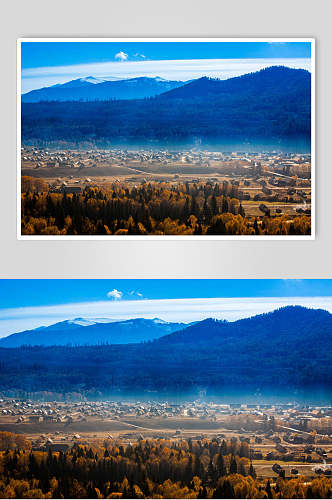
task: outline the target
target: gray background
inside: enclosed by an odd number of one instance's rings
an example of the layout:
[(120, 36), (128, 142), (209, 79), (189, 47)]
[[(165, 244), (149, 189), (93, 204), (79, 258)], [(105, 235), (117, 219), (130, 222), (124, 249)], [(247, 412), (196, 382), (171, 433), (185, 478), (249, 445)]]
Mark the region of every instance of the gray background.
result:
[[(81, 0), (7, 0), (2, 4), (1, 35), (1, 106), (0, 121), (1, 153), (0, 240), (0, 278), (78, 278), (82, 277), (111, 278), (188, 278), (193, 277), (218, 278), (287, 278), (332, 278), (331, 249), (331, 190), (332, 172), (331, 157), (332, 145), (331, 126), (332, 64), (331, 8), (326, 0), (280, 0), (276, 1), (262, 0), (139, 0), (95, 0), (85, 2)], [(316, 38), (317, 117), (316, 196), (316, 241), (84, 241), (17, 241), (16, 236), (16, 37), (125, 37), (154, 36), (195, 37), (260, 36), (265, 37), (296, 36)]]

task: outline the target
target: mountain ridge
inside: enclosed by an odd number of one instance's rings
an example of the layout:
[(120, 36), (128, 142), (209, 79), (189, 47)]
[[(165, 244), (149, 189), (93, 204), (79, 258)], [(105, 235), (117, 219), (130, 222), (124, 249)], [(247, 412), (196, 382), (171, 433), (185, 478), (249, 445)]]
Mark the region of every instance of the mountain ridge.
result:
[[(286, 329), (293, 323), (298, 327), (309, 329), (318, 321), (327, 322), (331, 324), (331, 341), (332, 339), (332, 314), (323, 309), (314, 309), (292, 305), (279, 308), (272, 311), (243, 318), (234, 321), (218, 320), (213, 318), (209, 318), (191, 325), (186, 328), (164, 336), (154, 342), (181, 343), (186, 343), (194, 340), (201, 343), (215, 341), (225, 341), (224, 333), (234, 335), (234, 331), (243, 338), (259, 331), (263, 323), (265, 328), (269, 328), (274, 334), (282, 335)], [(208, 338), (204, 336), (208, 328), (209, 332)]]
[[(231, 88), (233, 92), (234, 88), (240, 89), (244, 87), (248, 90), (255, 94), (259, 94), (275, 84), (276, 78), (280, 86), (283, 86), (285, 91), (288, 92), (303, 78), (310, 82), (311, 75), (309, 71), (302, 69), (295, 69), (284, 66), (271, 66), (261, 70), (226, 79), (211, 78), (205, 76), (194, 80), (185, 84), (179, 88), (172, 89), (161, 94), (158, 98), (187, 98), (198, 97), (201, 92), (206, 97), (217, 96)], [(296, 76), (296, 80), (291, 82), (287, 78)]]
[(151, 342), (73, 347), (67, 346), (0, 348), (0, 363), (1, 369), (0, 392), (13, 391), (53, 391), (58, 393), (81, 392), (85, 394), (109, 394), (123, 392), (155, 391), (162, 392), (173, 391), (179, 393), (196, 391), (202, 387), (215, 392), (222, 392), (229, 388), (251, 387), (254, 392), (263, 388), (271, 388), (276, 393), (281, 390), (292, 388), (300, 390), (310, 387), (332, 387), (332, 315), (327, 311), (296, 306), (288, 306), (275, 311), (232, 322), (217, 321), (208, 319)]
[(62, 321), (49, 326), (43, 326), (30, 330), (14, 333), (0, 339), (0, 347), (19, 347), (23, 345), (51, 346), (56, 345), (96, 345), (105, 343), (118, 344), (137, 343), (145, 341), (150, 341), (160, 337), (164, 334), (172, 332), (186, 325), (183, 323), (177, 323), (165, 322), (157, 318), (151, 319), (137, 318), (126, 320), (88, 320), (84, 318), (76, 318), (76, 319)]
[(90, 76), (73, 80), (61, 84), (57, 84), (49, 87), (45, 87), (22, 94), (21, 98), (22, 102), (28, 103), (59, 101), (57, 102), (76, 101), (112, 100), (121, 99), (141, 99), (155, 96), (173, 88), (183, 85), (185, 82), (166, 80), (159, 77), (138, 77), (119, 80), (114, 80), (100, 79)]
[[(144, 99), (129, 99), (104, 101), (44, 102), (32, 103), (22, 102), (22, 142), (32, 145), (42, 141), (51, 144), (60, 140), (70, 143), (82, 143), (87, 142), (98, 145), (142, 143), (164, 144), (192, 143), (198, 140), (203, 144), (218, 141), (282, 141), (301, 140), (310, 146), (311, 134), (311, 74), (305, 70), (273, 66), (258, 72), (224, 80), (198, 79), (165, 93)], [(96, 88), (111, 82), (107, 82), (92, 86)]]

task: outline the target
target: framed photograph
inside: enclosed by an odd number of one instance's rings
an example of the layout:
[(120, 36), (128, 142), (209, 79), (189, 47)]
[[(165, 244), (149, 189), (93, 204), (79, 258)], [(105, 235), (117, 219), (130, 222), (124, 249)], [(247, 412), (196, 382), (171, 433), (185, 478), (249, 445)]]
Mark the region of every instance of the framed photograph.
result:
[(104, 499), (286, 499), (330, 498), (332, 447), (332, 280), (249, 279), (231, 280), (85, 279), (17, 280), (0, 280), (0, 498), (47, 499), (99, 498)]
[(17, 41), (17, 197), (18, 201), (17, 228), (18, 239), (198, 239), (253, 239), (309, 240), (315, 238), (315, 40), (307, 38), (202, 38), (44, 39), (23, 38)]

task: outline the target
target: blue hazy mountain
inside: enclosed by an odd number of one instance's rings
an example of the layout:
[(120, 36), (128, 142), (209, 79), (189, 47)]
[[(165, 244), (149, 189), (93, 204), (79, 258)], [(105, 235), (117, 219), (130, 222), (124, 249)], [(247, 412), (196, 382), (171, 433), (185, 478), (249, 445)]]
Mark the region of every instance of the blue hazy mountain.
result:
[(118, 321), (114, 321), (106, 319), (99, 319), (93, 320), (82, 318), (77, 318), (74, 320), (69, 320), (61, 322), (45, 327), (41, 327), (31, 330), (15, 333), (0, 339), (0, 347), (19, 347), (23, 345), (38, 345), (42, 346), (65, 345), (77, 345), (120, 344), (136, 343), (153, 340), (187, 326), (183, 323), (172, 323), (166, 322), (157, 318), (153, 319), (143, 319), (139, 318), (130, 320)]
[(42, 101), (84, 101), (107, 100), (138, 99), (152, 97), (180, 86), (185, 82), (165, 80), (159, 77), (140, 77), (122, 80), (108, 81), (91, 77), (77, 79), (64, 83), (31, 91), (22, 95), (22, 102), (36, 103)]
[[(22, 140), (32, 144), (41, 141), (48, 143), (63, 141), (75, 144), (86, 141), (99, 145), (131, 143), (140, 144), (155, 143), (168, 144), (202, 142), (229, 141), (233, 142), (237, 140), (255, 142), (271, 140), (302, 140), (310, 145), (311, 129), (311, 74), (305, 70), (274, 66), (257, 72), (226, 80), (215, 80), (207, 78), (201, 78), (151, 98), (115, 101), (22, 103)], [(106, 85), (115, 85), (121, 82), (107, 82), (91, 86), (98, 89)]]
[[(159, 391), (194, 392), (203, 387), (214, 393), (228, 391), (232, 388), (242, 389), (248, 387), (255, 391), (259, 388), (269, 388), (276, 394), (282, 390), (309, 390), (326, 388), (330, 390), (332, 386), (332, 315), (327, 311), (296, 306), (290, 306), (268, 313), (232, 322), (208, 319), (186, 327), (147, 343), (75, 347), (65, 346), (41, 347), (0, 348), (1, 391), (52, 391), (64, 393), (79, 390), (110, 394), (114, 391)], [(86, 326), (85, 331), (95, 327)], [(101, 325), (106, 328), (112, 325)]]
[(271, 98), (284, 95), (293, 98), (300, 94), (305, 95), (310, 88), (311, 75), (307, 70), (299, 69), (294, 69), (282, 66), (272, 66), (256, 72), (246, 74), (241, 76), (223, 80), (204, 77), (191, 81), (179, 88), (165, 92), (161, 97), (164, 99), (207, 100), (211, 99), (215, 100), (233, 96), (237, 99), (246, 98), (251, 95), (261, 99), (265, 97)]
[(261, 352), (265, 349), (270, 349), (273, 345), (275, 349), (282, 347), (281, 339), (295, 349), (297, 341), (303, 346), (310, 346), (314, 340), (317, 345), (319, 331), (321, 336), (321, 341), (326, 341), (332, 344), (332, 316), (328, 311), (320, 309), (310, 309), (299, 306), (287, 306), (271, 312), (231, 322), (209, 318), (191, 325), (184, 329), (165, 336), (158, 340), (159, 343), (172, 344), (203, 344), (216, 346), (222, 345), (225, 349), (227, 345), (232, 349), (242, 350), (249, 343), (262, 343), (257, 347)]

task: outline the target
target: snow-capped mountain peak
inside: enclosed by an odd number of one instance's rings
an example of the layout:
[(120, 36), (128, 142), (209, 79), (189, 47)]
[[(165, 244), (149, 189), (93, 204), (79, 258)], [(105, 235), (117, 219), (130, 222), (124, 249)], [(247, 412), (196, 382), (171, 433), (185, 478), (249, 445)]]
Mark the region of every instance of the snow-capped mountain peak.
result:
[(167, 324), (168, 322), (159, 318), (153, 318), (152, 322), (153, 321), (156, 324)]
[(76, 318), (72, 320), (67, 320), (67, 324), (73, 325), (84, 326), (88, 326), (96, 324), (96, 321), (91, 319), (81, 318)]
[(166, 82), (169, 81), (161, 77), (157, 76), (153, 78), (156, 82)]
[(157, 318), (153, 319), (137, 318), (127, 320), (96, 318), (86, 318), (78, 317), (78, 318), (66, 320), (49, 326), (21, 332), (15, 333), (0, 339), (0, 347), (18, 347), (24, 345), (42, 345), (46, 346), (63, 345), (80, 345), (119, 344), (136, 343), (154, 340), (178, 330), (183, 329), (186, 325), (182, 323), (172, 323), (166, 322)]
[(60, 101), (62, 102), (71, 101), (120, 100), (140, 99), (153, 97), (182, 86), (185, 82), (166, 80), (158, 76), (154, 77), (142, 76), (131, 78), (118, 79), (111, 76), (98, 77), (90, 76), (85, 76), (69, 81), (65, 83), (33, 90), (22, 95), (22, 102)]
[(92, 77), (94, 76), (90, 76), (86, 77), (83, 77), (78, 80), (81, 82), (85, 82), (93, 84), (97, 84), (105, 82), (106, 80), (100, 78)]

